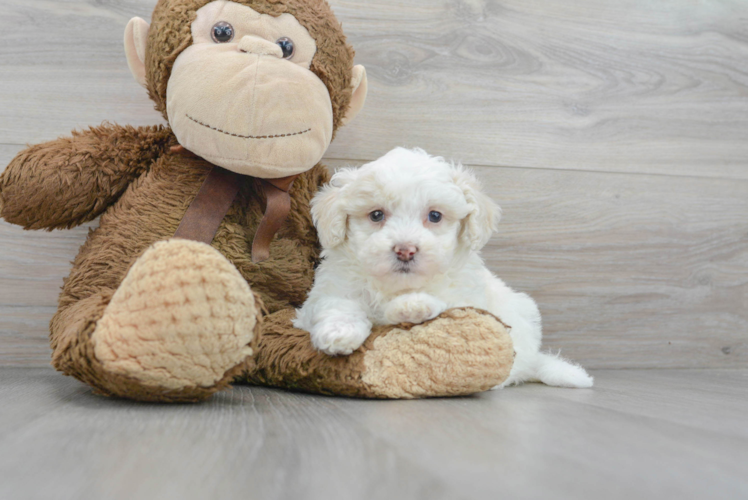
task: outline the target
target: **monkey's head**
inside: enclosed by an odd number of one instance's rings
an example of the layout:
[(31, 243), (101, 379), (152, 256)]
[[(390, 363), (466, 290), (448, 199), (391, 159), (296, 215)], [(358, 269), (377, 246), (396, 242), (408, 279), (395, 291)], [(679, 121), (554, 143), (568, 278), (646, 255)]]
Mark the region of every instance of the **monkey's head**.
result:
[(338, 22), (325, 0), (159, 0), (150, 25), (139, 17), (131, 20), (126, 29), (125, 44), (128, 63), (137, 81), (146, 87), (158, 110), (164, 115), (181, 145), (210, 162), (241, 174), (270, 179), (291, 176), (308, 170), (321, 160), (339, 126), (351, 120), (363, 106), (367, 90), (366, 73), (362, 65), (353, 66), (353, 53)]

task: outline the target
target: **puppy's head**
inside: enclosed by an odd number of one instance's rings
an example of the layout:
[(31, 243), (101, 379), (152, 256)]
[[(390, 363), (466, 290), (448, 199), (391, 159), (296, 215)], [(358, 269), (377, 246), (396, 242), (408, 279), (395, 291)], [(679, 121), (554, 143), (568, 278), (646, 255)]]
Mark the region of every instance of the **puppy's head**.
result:
[(448, 163), (441, 158), (430, 156), (423, 151), (397, 148), (381, 158), (358, 169), (342, 169), (335, 174), (330, 182), (312, 200), (312, 214), (325, 254), (338, 253), (358, 267), (358, 271), (381, 280), (413, 288), (435, 274), (440, 274), (458, 263), (471, 251), (477, 251), (485, 245), (496, 230), (501, 214), (499, 206), (481, 192), (479, 183), (473, 174), (461, 166)]

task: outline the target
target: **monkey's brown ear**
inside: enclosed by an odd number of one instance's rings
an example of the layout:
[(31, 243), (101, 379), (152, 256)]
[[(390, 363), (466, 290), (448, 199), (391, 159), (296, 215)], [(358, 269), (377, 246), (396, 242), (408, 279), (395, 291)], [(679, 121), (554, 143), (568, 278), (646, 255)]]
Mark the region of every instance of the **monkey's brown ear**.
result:
[(365, 68), (361, 65), (357, 65), (353, 67), (351, 85), (353, 91), (350, 106), (341, 123), (344, 125), (352, 121), (363, 107), (365, 102), (368, 90), (368, 82)]
[(126, 28), (124, 40), (125, 44), (125, 49), (128, 65), (136, 81), (143, 86), (147, 86), (146, 77), (145, 55), (146, 51), (148, 34), (150, 26), (146, 21), (138, 17), (131, 19)]

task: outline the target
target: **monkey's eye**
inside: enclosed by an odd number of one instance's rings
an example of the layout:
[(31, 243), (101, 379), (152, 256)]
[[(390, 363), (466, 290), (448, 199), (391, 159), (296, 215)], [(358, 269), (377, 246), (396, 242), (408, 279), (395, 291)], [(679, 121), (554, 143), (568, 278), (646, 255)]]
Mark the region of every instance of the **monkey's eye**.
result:
[(215, 24), (212, 29), (211, 35), (214, 42), (219, 43), (227, 43), (231, 41), (234, 37), (234, 29), (232, 25), (227, 22), (222, 21)]
[(442, 219), (442, 215), (440, 212), (436, 211), (431, 211), (429, 214), (429, 222), (434, 223), (439, 223)]
[(380, 210), (376, 210), (372, 212), (369, 215), (370, 220), (374, 222), (380, 222), (384, 220), (384, 216), (385, 216), (384, 212)]
[(294, 44), (292, 40), (286, 37), (282, 37), (276, 41), (276, 44), (279, 45), (282, 50), (284, 59), (291, 59), (295, 52), (295, 48)]

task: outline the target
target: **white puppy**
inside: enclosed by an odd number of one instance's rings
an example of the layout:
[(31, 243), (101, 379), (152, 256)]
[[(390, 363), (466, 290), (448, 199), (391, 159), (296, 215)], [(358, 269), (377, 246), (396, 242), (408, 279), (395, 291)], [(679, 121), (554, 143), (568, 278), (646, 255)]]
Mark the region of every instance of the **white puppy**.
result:
[(527, 294), (515, 292), (486, 268), (478, 252), (495, 232), (501, 213), (499, 206), (481, 192), (478, 181), (471, 172), (420, 151), (397, 148), (381, 158), (358, 169), (339, 170), (312, 201), (312, 214), (323, 248), (323, 260), (316, 272), (314, 285), (305, 304), (297, 312), (296, 327), (309, 331), (315, 348), (332, 355), (349, 354), (361, 346), (370, 333), (372, 324), (420, 323), (433, 318), (449, 308), (470, 306), (490, 311), (509, 326), (517, 358), (505, 385), (534, 381), (562, 387), (590, 387), (594, 381), (583, 369), (556, 356), (539, 352), (541, 344), (541, 319), (536, 303)]

